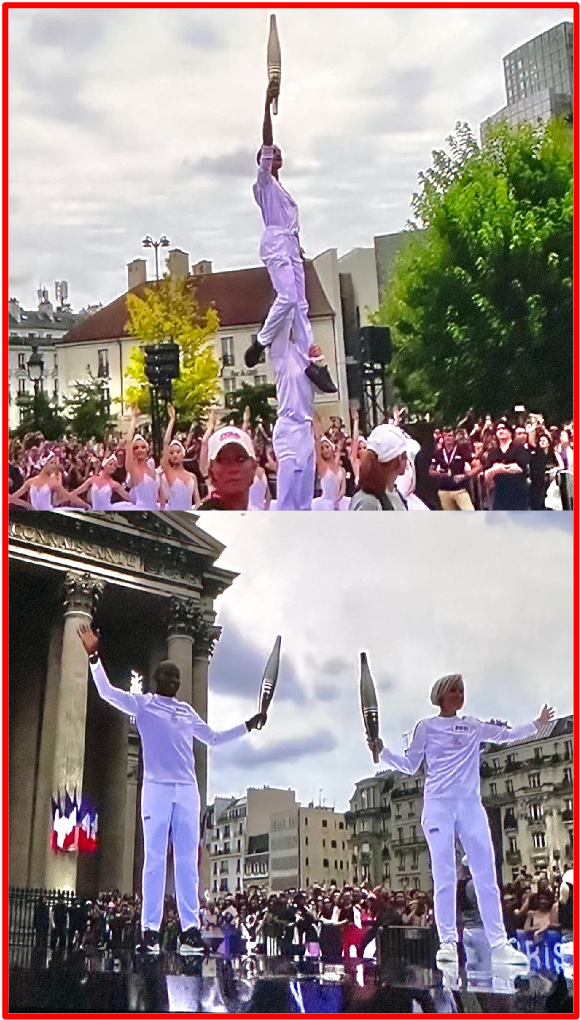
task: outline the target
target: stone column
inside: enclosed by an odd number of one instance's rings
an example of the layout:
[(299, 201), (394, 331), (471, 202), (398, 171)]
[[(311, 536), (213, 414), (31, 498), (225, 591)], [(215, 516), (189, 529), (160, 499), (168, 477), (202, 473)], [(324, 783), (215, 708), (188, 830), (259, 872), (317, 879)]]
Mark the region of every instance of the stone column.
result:
[[(193, 648), (193, 662), (192, 705), (197, 713), (206, 721), (208, 713), (208, 676), (209, 660), (213, 653), (214, 647), (220, 635), (220, 628), (215, 626), (208, 621), (199, 612)], [(202, 813), (206, 807), (207, 799), (208, 756), (206, 746), (197, 741), (194, 748), (196, 772), (200, 795)]]
[[(66, 791), (79, 802), (82, 798), (88, 677), (87, 655), (76, 631), (81, 623), (91, 623), (96, 603), (104, 588), (104, 583), (88, 573), (67, 572), (64, 583), (64, 617), (58, 698), (58, 710), (56, 718), (52, 775), (52, 796), (64, 802)], [(49, 853), (46, 883), (47, 887), (75, 890), (77, 874), (77, 853)]]
[(199, 609), (196, 602), (192, 599), (172, 596), (170, 600), (168, 631), (168, 658), (180, 668), (180, 685), (178, 697), (196, 709), (193, 698), (193, 684), (192, 651), (199, 618)]

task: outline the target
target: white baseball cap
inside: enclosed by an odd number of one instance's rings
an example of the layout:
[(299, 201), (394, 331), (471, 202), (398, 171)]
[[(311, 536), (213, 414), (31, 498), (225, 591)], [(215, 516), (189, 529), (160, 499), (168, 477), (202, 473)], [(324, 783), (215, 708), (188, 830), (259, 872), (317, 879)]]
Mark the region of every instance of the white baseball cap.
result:
[(396, 458), (407, 451), (408, 445), (408, 438), (400, 428), (391, 424), (382, 424), (373, 429), (367, 441), (367, 448), (376, 454), (380, 463), (386, 463)]
[(248, 434), (235, 426), (230, 425), (222, 428), (213, 433), (209, 440), (208, 447), (208, 454), (210, 462), (214, 461), (222, 449), (228, 444), (233, 443), (240, 445), (251, 458), (255, 459), (255, 453), (252, 441)]

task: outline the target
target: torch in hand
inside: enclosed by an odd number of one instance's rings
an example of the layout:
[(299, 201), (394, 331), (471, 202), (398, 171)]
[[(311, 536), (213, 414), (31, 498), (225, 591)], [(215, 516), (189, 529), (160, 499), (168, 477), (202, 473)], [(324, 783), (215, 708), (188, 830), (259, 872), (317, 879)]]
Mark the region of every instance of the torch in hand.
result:
[[(368, 664), (366, 652), (361, 652), (360, 657), (360, 696), (363, 719), (368, 741), (376, 742), (379, 737), (379, 715), (377, 697), (375, 687)], [(378, 750), (373, 749), (373, 760), (376, 765), (379, 760)]]
[[(277, 682), (279, 669), (280, 659), (281, 637), (277, 636), (265, 668), (261, 684), (258, 703), (258, 707), (260, 715), (266, 717), (269, 708), (273, 698)], [(263, 723), (259, 723), (258, 729), (262, 728)]]
[[(267, 51), (267, 69), (269, 82), (274, 82), (280, 86), (281, 78), (281, 52), (276, 21), (276, 15), (272, 14), (270, 20), (270, 27)], [(277, 116), (278, 108), (278, 97), (275, 96), (272, 106), (272, 113)]]

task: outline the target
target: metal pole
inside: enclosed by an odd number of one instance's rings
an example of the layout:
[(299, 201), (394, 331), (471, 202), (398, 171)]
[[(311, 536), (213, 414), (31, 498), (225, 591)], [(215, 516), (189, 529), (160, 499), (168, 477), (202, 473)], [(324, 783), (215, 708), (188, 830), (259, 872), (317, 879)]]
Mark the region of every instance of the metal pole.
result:
[(159, 271), (158, 256), (158, 252), (159, 242), (154, 242), (155, 258), (155, 263), (156, 281), (159, 281)]
[(38, 400), (39, 384), (39, 380), (35, 379), (34, 382), (33, 414), (34, 430), (36, 431), (38, 428)]

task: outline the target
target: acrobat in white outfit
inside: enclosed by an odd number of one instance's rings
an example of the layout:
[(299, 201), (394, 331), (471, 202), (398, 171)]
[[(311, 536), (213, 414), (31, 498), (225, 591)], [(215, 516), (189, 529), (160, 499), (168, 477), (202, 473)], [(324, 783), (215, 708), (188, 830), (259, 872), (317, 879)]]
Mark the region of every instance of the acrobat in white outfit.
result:
[(278, 92), (278, 84), (270, 83), (267, 93), (263, 129), (263, 144), (260, 151), (257, 179), (253, 189), (255, 199), (261, 210), (264, 226), (259, 254), (268, 271), (276, 296), (261, 330), (245, 354), (246, 365), (251, 368), (257, 364), (268, 346), (276, 380), (278, 414), (273, 436), (273, 448), (278, 462), (277, 485), (277, 510), (311, 510), (315, 471), (314, 443), (312, 431), (314, 385), (323, 392), (335, 393), (337, 389), (323, 361), (321, 349), (315, 345), (308, 313), (303, 255), (300, 244), (298, 206), (277, 178), (283, 162), (280, 149), (273, 145), (270, 105)]
[(134, 694), (123, 691), (110, 683), (99, 657), (99, 635), (87, 625), (79, 627), (79, 635), (88, 654), (92, 676), (100, 696), (111, 705), (135, 719), (142, 745), (143, 759), (142, 817), (144, 841), (143, 893), (142, 911), (143, 951), (156, 955), (160, 952), (159, 935), (163, 913), (167, 852), (170, 829), (173, 847), (177, 906), (182, 929), (179, 950), (184, 956), (204, 949), (199, 928), (198, 873), (198, 854), (200, 830), (200, 802), (194, 767), (193, 739), (214, 746), (239, 738), (265, 721), (266, 716), (258, 714), (248, 721), (226, 731), (215, 731), (187, 704), (176, 699), (180, 681), (179, 668), (171, 661), (160, 662), (154, 673), (156, 693)]
[(495, 867), (494, 851), (487, 817), (480, 795), (480, 746), (483, 742), (504, 743), (528, 738), (553, 718), (553, 710), (544, 706), (537, 720), (514, 728), (499, 722), (484, 722), (474, 717), (457, 715), (464, 703), (464, 685), (461, 675), (453, 674), (438, 680), (431, 691), (431, 703), (440, 708), (440, 714), (420, 721), (415, 728), (410, 745), (403, 755), (396, 754), (384, 747), (382, 740), (367, 742), (390, 768), (408, 775), (415, 773), (425, 761), (424, 807), (421, 822), (430, 853), (433, 877), (435, 918), (440, 942), (437, 964), (457, 963), (456, 882), (455, 837), (460, 839), (470, 867), (485, 933), (491, 947), (492, 963), (528, 966), (527, 958), (508, 943), (503, 920)]

